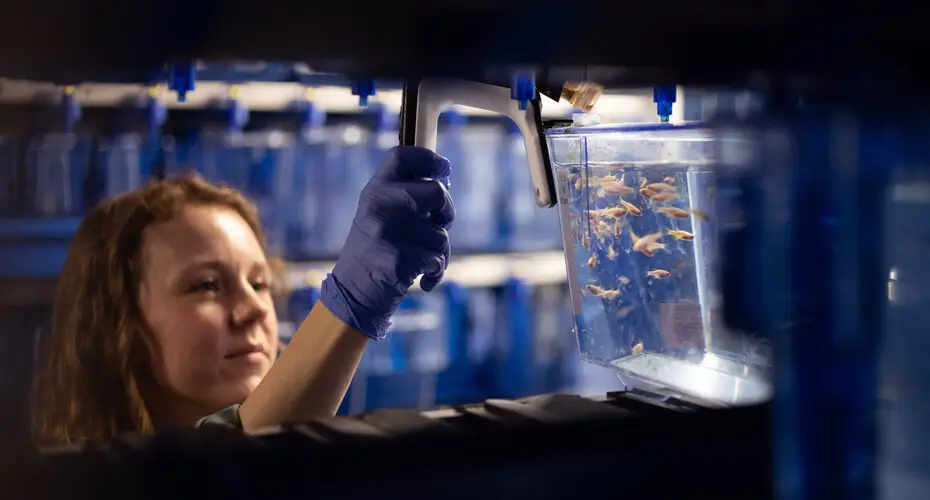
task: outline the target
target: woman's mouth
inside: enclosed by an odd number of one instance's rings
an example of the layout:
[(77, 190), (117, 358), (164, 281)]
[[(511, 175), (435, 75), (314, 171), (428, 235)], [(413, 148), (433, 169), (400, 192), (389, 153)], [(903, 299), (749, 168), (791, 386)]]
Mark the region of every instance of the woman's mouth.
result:
[(248, 346), (241, 349), (238, 349), (226, 355), (225, 359), (245, 362), (251, 364), (258, 364), (263, 362), (268, 359), (267, 351), (261, 346), (256, 345), (254, 346)]

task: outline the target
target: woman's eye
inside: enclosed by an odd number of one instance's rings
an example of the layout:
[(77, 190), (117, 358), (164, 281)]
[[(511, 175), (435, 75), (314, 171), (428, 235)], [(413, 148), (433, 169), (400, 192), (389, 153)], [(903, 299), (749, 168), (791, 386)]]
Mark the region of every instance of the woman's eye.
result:
[(263, 282), (257, 282), (259, 283), (254, 283), (252, 284), (253, 288), (256, 292), (261, 292), (265, 291), (270, 290), (271, 287), (269, 283)]
[(192, 288), (192, 291), (199, 292), (214, 292), (219, 290), (218, 282), (213, 280), (208, 280), (199, 283)]

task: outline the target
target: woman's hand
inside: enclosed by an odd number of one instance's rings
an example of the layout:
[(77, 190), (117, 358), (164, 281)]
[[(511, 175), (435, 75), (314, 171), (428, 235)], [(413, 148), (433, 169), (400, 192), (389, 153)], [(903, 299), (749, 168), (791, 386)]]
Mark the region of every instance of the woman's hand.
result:
[(447, 189), (451, 169), (448, 160), (426, 149), (415, 147), (394, 147), (361, 193), (354, 222), (335, 268), (322, 284), (321, 300), (328, 310), (347, 324), (375, 340), (383, 339), (392, 315), (418, 276), (422, 274), (420, 287), (429, 292), (439, 283), (448, 264), (450, 252), (447, 230), (455, 216), (454, 206)]

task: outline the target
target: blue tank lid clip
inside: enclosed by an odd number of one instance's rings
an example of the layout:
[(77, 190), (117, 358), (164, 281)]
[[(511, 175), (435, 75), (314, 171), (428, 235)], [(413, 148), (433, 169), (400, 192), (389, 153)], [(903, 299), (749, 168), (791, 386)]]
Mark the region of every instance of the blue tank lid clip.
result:
[(375, 80), (361, 80), (351, 82), (351, 94), (359, 97), (359, 105), (363, 107), (367, 106), (370, 98), (376, 94)]
[(169, 65), (168, 89), (177, 92), (179, 102), (185, 102), (187, 93), (194, 91), (196, 84), (196, 63), (192, 61), (177, 63)]
[(654, 101), (657, 106), (657, 113), (659, 116), (662, 123), (667, 123), (672, 112), (672, 106), (676, 101), (676, 86), (661, 86), (654, 88)]
[(520, 71), (513, 74), (511, 81), (511, 98), (518, 101), (519, 110), (526, 110), (529, 102), (535, 99), (536, 92), (535, 85), (535, 77), (532, 71)]

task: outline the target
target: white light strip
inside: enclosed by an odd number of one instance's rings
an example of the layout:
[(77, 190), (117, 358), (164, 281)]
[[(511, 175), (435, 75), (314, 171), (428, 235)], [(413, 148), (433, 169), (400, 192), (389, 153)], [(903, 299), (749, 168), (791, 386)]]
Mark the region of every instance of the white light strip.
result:
[[(488, 287), (501, 285), (511, 277), (522, 279), (532, 285), (560, 284), (566, 281), (565, 260), (562, 251), (551, 251), (542, 253), (476, 255), (454, 258), (445, 274), (444, 282), (453, 282), (466, 287)], [(288, 263), (286, 271), (286, 281), (289, 289), (308, 287), (318, 287), (327, 274), (334, 266), (333, 262)]]
[[(309, 89), (301, 84), (287, 83), (254, 82), (237, 85), (239, 101), (248, 109), (258, 111), (284, 110), (295, 101), (306, 97)], [(141, 85), (90, 83), (76, 86), (73, 94), (77, 102), (86, 107), (108, 107), (135, 100), (141, 102), (149, 95), (149, 89)], [(218, 82), (199, 82), (194, 91), (187, 94), (185, 102), (178, 102), (176, 93), (167, 90), (163, 85), (156, 88), (156, 94), (169, 109), (191, 109), (202, 108), (228, 99), (232, 85)], [(0, 79), (0, 103), (17, 103), (30, 102), (38, 98), (57, 100), (62, 93), (63, 86), (52, 84), (18, 80)], [(605, 116), (626, 116), (648, 114), (654, 105), (650, 99), (639, 96), (608, 94), (601, 97), (593, 112)], [(313, 101), (329, 113), (351, 113), (360, 111), (357, 96), (353, 96), (348, 88), (337, 86), (312, 87), (310, 94)], [(573, 107), (566, 101), (556, 102), (543, 96), (543, 114), (547, 117), (569, 117)], [(396, 112), (400, 110), (402, 92), (398, 90), (379, 91), (370, 101), (383, 103), (388, 109)], [(468, 115), (492, 115), (489, 111), (459, 107), (461, 112)]]

